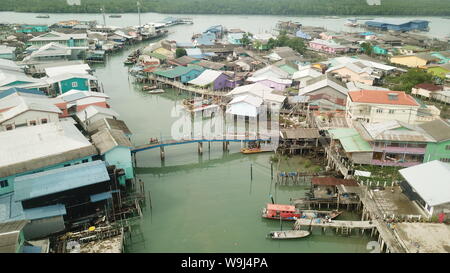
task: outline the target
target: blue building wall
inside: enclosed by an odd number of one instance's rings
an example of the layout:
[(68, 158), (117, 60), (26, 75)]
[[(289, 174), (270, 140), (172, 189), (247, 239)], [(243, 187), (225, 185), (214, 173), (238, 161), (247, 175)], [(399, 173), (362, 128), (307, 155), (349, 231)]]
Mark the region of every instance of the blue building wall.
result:
[(88, 162), (92, 161), (92, 156), (87, 156), (89, 157), (84, 157), (82, 158), (69, 161), (60, 163), (55, 165), (47, 166), (43, 168), (38, 169), (22, 173), (19, 173), (11, 176), (0, 178), (0, 181), (7, 181), (8, 186), (4, 187), (0, 187), (0, 195), (6, 194), (14, 191), (14, 179), (19, 176), (36, 173), (49, 170), (54, 169), (65, 167), (72, 165)]
[(125, 185), (125, 179), (133, 179), (134, 177), (133, 167), (132, 162), (131, 152), (129, 147), (118, 146), (113, 149), (109, 151), (104, 154), (104, 158), (105, 162), (109, 165), (114, 165), (118, 168), (120, 168), (124, 169), (125, 173), (125, 177), (119, 178), (119, 181), (121, 185)]
[[(60, 93), (62, 94), (73, 89), (83, 91), (89, 91), (88, 79), (78, 78), (72, 78), (60, 82)], [(74, 83), (76, 83), (76, 85), (74, 88)]]

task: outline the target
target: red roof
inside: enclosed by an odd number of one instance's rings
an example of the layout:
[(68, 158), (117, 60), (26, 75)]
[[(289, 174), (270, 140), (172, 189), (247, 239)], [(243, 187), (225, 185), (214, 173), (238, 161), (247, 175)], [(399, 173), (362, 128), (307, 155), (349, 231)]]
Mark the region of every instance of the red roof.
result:
[(438, 86), (433, 84), (427, 83), (420, 83), (422, 84), (418, 84), (414, 87), (417, 88), (424, 89), (430, 91), (439, 91), (443, 90), (442, 86)]
[(358, 186), (358, 182), (357, 184), (356, 180), (350, 179), (340, 179), (333, 177), (313, 177), (312, 180), (311, 179), (313, 185), (336, 186), (335, 185), (355, 186)]
[[(397, 105), (402, 105), (419, 106), (415, 99), (411, 96), (402, 91), (393, 91), (371, 90), (361, 90), (357, 91), (347, 92), (353, 102), (368, 103), (386, 104)], [(394, 99), (389, 99), (393, 95), (397, 97)]]

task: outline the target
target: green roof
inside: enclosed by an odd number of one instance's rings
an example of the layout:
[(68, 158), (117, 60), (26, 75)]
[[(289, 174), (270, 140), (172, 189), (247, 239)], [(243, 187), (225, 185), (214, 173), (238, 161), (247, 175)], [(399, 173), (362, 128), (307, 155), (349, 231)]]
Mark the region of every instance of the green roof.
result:
[(362, 138), (358, 132), (353, 128), (340, 128), (338, 129), (333, 129), (328, 131), (331, 135), (333, 139), (338, 139), (346, 152), (369, 152), (373, 150), (370, 144)]
[(298, 70), (288, 65), (284, 64), (284, 65), (279, 66), (279, 68), (292, 75), (293, 74), (298, 71)]
[(201, 67), (196, 65), (190, 65), (188, 66), (178, 66), (172, 69), (166, 70), (157, 70), (153, 72), (154, 74), (159, 75), (163, 77), (170, 78), (176, 78), (188, 73), (193, 70), (203, 71), (205, 69)]

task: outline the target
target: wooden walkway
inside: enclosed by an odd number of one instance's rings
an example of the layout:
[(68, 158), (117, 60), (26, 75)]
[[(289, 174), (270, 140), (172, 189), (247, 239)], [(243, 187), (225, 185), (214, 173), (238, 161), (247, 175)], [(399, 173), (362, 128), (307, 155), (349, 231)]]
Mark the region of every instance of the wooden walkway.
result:
[(148, 77), (149, 80), (154, 81), (159, 85), (164, 84), (168, 85), (174, 88), (193, 93), (204, 96), (219, 97), (225, 97), (228, 92), (219, 91), (215, 91), (207, 89), (198, 88), (193, 86), (187, 85), (181, 82), (177, 81), (170, 80), (166, 78), (153, 75), (150, 74)]
[(323, 219), (318, 218), (313, 220), (309, 219), (300, 219), (296, 220), (296, 222), (294, 226), (295, 229), (299, 229), (301, 227), (307, 226), (327, 228), (340, 228), (359, 229), (363, 230), (368, 229), (372, 229), (376, 227), (375, 223), (372, 221), (355, 221), (335, 220), (331, 220), (331, 222), (328, 222)]

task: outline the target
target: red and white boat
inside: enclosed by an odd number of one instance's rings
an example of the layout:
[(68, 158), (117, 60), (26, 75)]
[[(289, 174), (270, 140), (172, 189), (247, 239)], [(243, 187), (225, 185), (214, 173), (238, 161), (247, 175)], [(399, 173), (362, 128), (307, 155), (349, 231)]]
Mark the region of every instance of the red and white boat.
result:
[(265, 208), (262, 209), (262, 218), (281, 220), (286, 221), (294, 221), (300, 218), (314, 219), (315, 218), (325, 218), (327, 215), (329, 219), (333, 219), (340, 215), (343, 212), (335, 211), (328, 211), (306, 210), (301, 210), (292, 205), (272, 204), (268, 203)]

